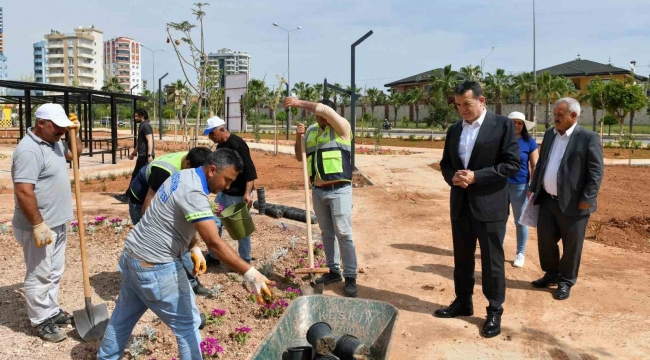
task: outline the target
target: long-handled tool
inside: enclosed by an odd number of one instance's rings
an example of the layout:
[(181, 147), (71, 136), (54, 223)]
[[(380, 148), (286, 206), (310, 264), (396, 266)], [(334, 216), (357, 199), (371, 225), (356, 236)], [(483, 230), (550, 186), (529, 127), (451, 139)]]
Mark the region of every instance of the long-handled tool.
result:
[[(306, 217), (307, 231), (308, 255), (309, 267), (294, 270), (296, 274), (310, 274), (310, 285), (301, 286), (301, 291), (304, 295), (317, 294), (323, 294), (323, 284), (315, 284), (314, 278), (316, 273), (329, 273), (329, 268), (314, 268), (314, 254), (312, 238), (311, 216)], [(302, 154), (303, 174), (305, 197), (305, 205), (306, 213), (309, 214), (311, 210), (310, 193), (310, 185), (307, 167), (306, 148), (306, 144), (304, 135), (301, 135), (300, 139), (302, 146)]]
[(92, 305), (91, 298), (91, 291), (89, 279), (88, 261), (87, 261), (85, 237), (85, 227), (83, 219), (80, 184), (78, 170), (79, 166), (78, 161), (76, 143), (76, 129), (70, 129), (70, 135), (72, 139), (71, 144), (71, 149), (73, 160), (73, 167), (75, 191), (77, 214), (79, 232), (82, 268), (84, 286), (85, 308), (73, 311), (76, 329), (82, 339), (86, 341), (96, 339), (101, 339), (104, 334), (109, 318), (107, 305), (104, 303), (96, 305)]

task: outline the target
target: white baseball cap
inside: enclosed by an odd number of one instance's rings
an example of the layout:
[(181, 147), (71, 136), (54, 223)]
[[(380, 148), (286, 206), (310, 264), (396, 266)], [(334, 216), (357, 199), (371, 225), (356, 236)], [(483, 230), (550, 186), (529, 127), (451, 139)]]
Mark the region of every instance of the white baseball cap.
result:
[(207, 135), (211, 133), (214, 129), (219, 127), (225, 125), (225, 121), (218, 117), (219, 116), (215, 116), (208, 119), (206, 124), (207, 128), (204, 130), (203, 135)]
[(520, 112), (516, 111), (512, 112), (507, 117), (511, 119), (523, 121), (525, 125), (527, 130), (530, 131), (535, 127), (535, 123), (532, 121), (527, 121), (524, 114)]
[(73, 121), (70, 121), (63, 108), (61, 105), (52, 103), (48, 103), (41, 105), (36, 111), (34, 116), (38, 119), (49, 120), (55, 124), (60, 127), (66, 128), (73, 125)]

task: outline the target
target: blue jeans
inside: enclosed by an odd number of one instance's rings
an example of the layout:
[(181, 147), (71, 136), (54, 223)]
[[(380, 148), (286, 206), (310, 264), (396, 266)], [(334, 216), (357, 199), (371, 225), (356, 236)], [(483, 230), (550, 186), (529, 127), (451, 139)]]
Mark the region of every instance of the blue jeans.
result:
[[(191, 259), (191, 255), (188, 250), (181, 258), (182, 262), (187, 274), (188, 279), (193, 289), (198, 283), (198, 280), (192, 273), (194, 265)], [(136, 204), (129, 201), (129, 214), (132, 222), (135, 226), (141, 220), (142, 216), (142, 204)]]
[[(244, 202), (244, 196), (233, 196), (227, 195), (220, 191), (215, 199), (215, 202), (220, 204), (224, 209), (236, 204)], [(238, 252), (240, 257), (247, 262), (250, 263), (251, 259), (250, 255), (251, 249), (251, 239), (249, 235), (241, 239), (233, 239), (238, 241)], [(215, 217), (218, 228), (219, 235), (221, 238), (223, 231), (223, 227), (221, 222), (219, 218)], [(210, 256), (216, 259), (215, 255), (214, 257), (208, 250)]]
[(355, 246), (352, 234), (352, 223), (351, 219), (352, 209), (352, 186), (345, 186), (345, 187), (333, 190), (325, 190), (314, 188), (312, 194), (314, 212), (318, 220), (319, 226), (322, 233), (322, 239), (324, 246), (327, 265), (332, 272), (340, 273), (339, 261), (341, 256), (344, 268), (343, 275), (345, 277), (356, 278), (357, 262)]
[(528, 236), (528, 227), (519, 224), (519, 219), (527, 204), (527, 200), (528, 184), (508, 184), (509, 194), (516, 228), (517, 248), (517, 254), (524, 254)]
[(195, 297), (187, 277), (179, 273), (183, 273), (181, 261), (162, 264), (149, 264), (133, 258), (123, 252), (119, 264), (119, 269), (121, 273), (121, 285), (120, 292), (97, 355), (97, 360), (118, 360), (123, 353), (133, 329), (140, 318), (148, 309), (155, 313), (172, 331), (176, 337), (180, 360), (197, 360), (202, 359), (200, 347), (201, 335), (198, 329), (200, 322), (200, 314), (195, 302)]

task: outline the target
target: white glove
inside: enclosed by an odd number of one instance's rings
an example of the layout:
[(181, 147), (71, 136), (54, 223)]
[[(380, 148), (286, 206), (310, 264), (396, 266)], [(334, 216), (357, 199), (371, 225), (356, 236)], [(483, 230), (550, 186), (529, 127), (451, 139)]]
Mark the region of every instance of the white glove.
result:
[(206, 261), (203, 255), (200, 247), (196, 246), (190, 250), (191, 259), (194, 265), (193, 274), (195, 276), (200, 275), (205, 273), (207, 269)]
[(263, 293), (267, 295), (269, 298), (273, 296), (268, 286), (274, 283), (266, 278), (266, 277), (253, 267), (252, 267), (243, 275), (244, 282), (254, 291), (257, 296), (257, 300), (259, 304), (264, 304), (264, 300)]
[(52, 239), (55, 235), (53, 231), (42, 221), (40, 224), (33, 226), (33, 234), (35, 239), (35, 243), (36, 247), (40, 247), (48, 245), (52, 242)]

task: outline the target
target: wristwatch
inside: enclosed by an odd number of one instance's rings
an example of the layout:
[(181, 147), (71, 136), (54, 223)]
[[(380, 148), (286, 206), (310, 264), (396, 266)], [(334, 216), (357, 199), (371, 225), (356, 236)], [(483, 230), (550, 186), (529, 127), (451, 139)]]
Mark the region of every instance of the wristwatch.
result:
[(152, 154), (147, 154), (147, 157), (152, 157)]

